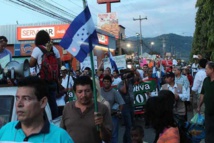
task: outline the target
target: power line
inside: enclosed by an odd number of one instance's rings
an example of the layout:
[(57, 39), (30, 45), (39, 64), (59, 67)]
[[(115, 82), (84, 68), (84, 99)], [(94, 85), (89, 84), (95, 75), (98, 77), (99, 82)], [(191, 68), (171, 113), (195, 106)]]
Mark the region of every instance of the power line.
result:
[(44, 6), (39, 7), (32, 4), (28, 2), (26, 2), (22, 0), (8, 0), (11, 2), (17, 5), (27, 8), (31, 10), (36, 11), (47, 16), (51, 17), (55, 19), (57, 19), (66, 23), (70, 23), (71, 21), (71, 20), (61, 16), (56, 13), (52, 12), (51, 12), (48, 10), (46, 9), (45, 11), (45, 7), (44, 9), (40, 7), (42, 7)]
[[(66, 15), (71, 18), (75, 18), (76, 16), (66, 11), (65, 10), (58, 7), (50, 3), (45, 1), (39, 0), (39, 2), (43, 4), (44, 5), (45, 5), (50, 8), (49, 10), (55, 9), (57, 12), (62, 14)], [(34, 1), (30, 0), (32, 1), (32, 2)], [(34, 2), (36, 4), (35, 1)]]

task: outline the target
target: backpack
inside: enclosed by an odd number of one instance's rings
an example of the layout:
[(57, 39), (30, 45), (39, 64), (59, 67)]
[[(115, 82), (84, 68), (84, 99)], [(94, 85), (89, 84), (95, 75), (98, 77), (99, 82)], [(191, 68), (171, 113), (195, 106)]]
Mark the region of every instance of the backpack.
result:
[(60, 75), (58, 61), (53, 51), (53, 48), (50, 49), (50, 51), (48, 51), (42, 46), (38, 46), (39, 49), (43, 52), (42, 59), (41, 67), (39, 75), (40, 75), (40, 78), (45, 80), (49, 82), (53, 82), (53, 81), (57, 82), (59, 78), (59, 73)]
[(180, 118), (179, 115), (174, 115), (174, 119), (179, 130), (180, 142), (181, 143), (192, 143), (193, 141), (192, 142), (192, 137), (190, 133), (188, 131), (189, 126), (186, 126), (186, 121)]

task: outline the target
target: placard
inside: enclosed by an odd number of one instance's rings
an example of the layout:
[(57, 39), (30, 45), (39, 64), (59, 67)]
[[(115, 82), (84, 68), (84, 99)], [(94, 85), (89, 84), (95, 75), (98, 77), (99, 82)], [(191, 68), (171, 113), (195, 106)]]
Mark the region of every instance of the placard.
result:
[[(113, 56), (113, 60), (114, 60), (117, 66), (118, 70), (125, 69), (127, 68), (126, 61), (126, 55), (122, 55), (118, 56)], [(111, 66), (111, 64), (109, 58), (105, 58), (104, 61), (104, 69), (106, 69), (108, 67), (112, 69)]]
[[(84, 61), (81, 63), (80, 64), (81, 69), (82, 71), (87, 67), (91, 68), (92, 70), (91, 66), (91, 62), (90, 57), (89, 55), (88, 57), (86, 57)], [(94, 58), (94, 69), (97, 69), (97, 56), (94, 56), (93, 60)]]

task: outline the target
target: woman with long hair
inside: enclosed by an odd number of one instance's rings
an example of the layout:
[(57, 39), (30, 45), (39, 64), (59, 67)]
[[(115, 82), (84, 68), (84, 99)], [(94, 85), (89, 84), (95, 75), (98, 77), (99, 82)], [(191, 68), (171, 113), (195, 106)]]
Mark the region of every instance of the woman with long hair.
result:
[(149, 98), (146, 104), (146, 113), (145, 115), (146, 123), (150, 125), (154, 128), (156, 133), (156, 137), (154, 142), (161, 143), (179, 143), (180, 141), (179, 130), (174, 119), (173, 110), (174, 105), (175, 103), (175, 99), (174, 95), (171, 91), (167, 90), (161, 90), (158, 95), (157, 97), (153, 97)]

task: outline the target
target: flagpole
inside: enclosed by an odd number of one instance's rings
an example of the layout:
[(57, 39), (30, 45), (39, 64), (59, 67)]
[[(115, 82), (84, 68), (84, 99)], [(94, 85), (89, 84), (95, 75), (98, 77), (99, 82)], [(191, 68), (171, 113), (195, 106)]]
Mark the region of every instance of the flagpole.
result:
[[(98, 112), (97, 99), (96, 85), (95, 80), (95, 74), (94, 70), (95, 72), (94, 67), (94, 61), (93, 56), (94, 58), (93, 52), (94, 51), (90, 52), (90, 56), (91, 66), (92, 72), (93, 90), (94, 104), (95, 112)], [(83, 2), (84, 10), (86, 8), (87, 4), (86, 0), (83, 0)], [(91, 39), (89, 37), (89, 47), (92, 47), (93, 46), (92, 43)]]

